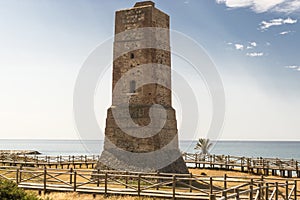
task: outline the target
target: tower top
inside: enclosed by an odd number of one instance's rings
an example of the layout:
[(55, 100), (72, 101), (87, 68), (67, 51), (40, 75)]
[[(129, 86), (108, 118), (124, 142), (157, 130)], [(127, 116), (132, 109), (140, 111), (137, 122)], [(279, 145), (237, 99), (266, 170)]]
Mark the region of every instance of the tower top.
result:
[(141, 1), (143, 2), (139, 2), (135, 3), (134, 7), (149, 6), (155, 7), (155, 3), (151, 1)]

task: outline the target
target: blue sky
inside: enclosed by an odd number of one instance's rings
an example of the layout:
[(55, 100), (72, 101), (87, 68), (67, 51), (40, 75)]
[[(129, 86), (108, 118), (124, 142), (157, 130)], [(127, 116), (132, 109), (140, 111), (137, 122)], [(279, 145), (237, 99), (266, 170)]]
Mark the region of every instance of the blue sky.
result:
[[(172, 2), (165, 0), (157, 0), (155, 6), (171, 16), (171, 29), (184, 33), (193, 39), (205, 49), (214, 62), (223, 80), (226, 97), (226, 118), (223, 132), (219, 139), (278, 140), (300, 140), (300, 125), (299, 121), (300, 105), (300, 81), (299, 34), (300, 0), (200, 0), (177, 0)], [(79, 139), (73, 120), (73, 91), (77, 75), (86, 58), (97, 46), (107, 39), (113, 36), (114, 28), (114, 11), (132, 7), (136, 1), (115, 0), (111, 1), (77, 0), (73, 1), (0, 0), (0, 103), (0, 138), (57, 139)], [(106, 110), (110, 105), (110, 71), (99, 84), (98, 91), (95, 97), (96, 101), (95, 110), (99, 124), (103, 129), (106, 116)], [(202, 106), (201, 118), (203, 122), (202, 128), (196, 133), (180, 133), (180, 139), (193, 139), (205, 135), (209, 122), (210, 111), (205, 102)], [(179, 70), (185, 66), (173, 56), (173, 66)], [(197, 84), (197, 80), (192, 80), (193, 84)]]

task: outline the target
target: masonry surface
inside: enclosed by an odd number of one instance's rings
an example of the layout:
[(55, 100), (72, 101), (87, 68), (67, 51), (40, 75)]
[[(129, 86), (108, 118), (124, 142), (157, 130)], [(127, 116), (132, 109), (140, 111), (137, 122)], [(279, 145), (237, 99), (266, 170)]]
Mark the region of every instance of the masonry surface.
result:
[[(108, 109), (106, 123), (104, 147), (98, 168), (103, 168), (108, 166), (119, 169), (145, 171), (157, 171), (175, 173), (188, 173), (187, 168), (181, 156), (167, 165), (159, 169), (145, 168), (141, 169), (135, 160), (127, 161), (122, 160), (122, 156), (118, 155), (116, 148), (129, 152), (136, 153), (146, 153), (160, 150), (173, 141), (173, 146), (164, 154), (159, 155), (168, 159), (170, 154), (175, 154), (180, 155), (178, 144), (178, 136), (176, 116), (175, 111), (172, 107), (171, 80), (171, 55), (170, 50), (169, 27), (170, 21), (169, 16), (156, 8), (153, 2), (149, 1), (137, 2), (133, 8), (116, 11), (115, 22), (114, 57), (113, 66), (113, 79), (112, 86), (114, 94), (114, 88), (118, 86), (124, 76), (128, 77), (122, 83), (123, 88), (121, 92), (127, 95), (114, 95), (112, 99), (112, 106)], [(129, 135), (116, 121), (116, 117), (121, 121), (131, 120), (140, 127), (144, 127), (150, 124), (150, 108), (155, 104), (161, 105), (166, 113), (166, 117), (155, 115), (153, 120), (164, 122), (161, 130), (157, 133), (150, 137), (142, 138)], [(146, 28), (144, 27), (163, 28), (167, 32), (139, 32), (137, 28)], [(125, 123), (126, 130), (139, 135), (140, 130), (130, 123)], [(163, 82), (164, 86), (156, 83), (152, 83), (137, 87), (140, 83), (149, 78), (150, 75), (153, 81)], [(154, 43), (162, 48), (137, 48), (142, 46), (147, 42)], [(145, 64), (149, 69), (143, 70), (139, 68)], [(115, 111), (116, 109), (120, 114), (116, 116)], [(135, 49), (131, 51), (124, 51), (127, 49)], [(125, 114), (129, 109), (129, 115)], [(159, 162), (157, 159), (151, 162)], [(128, 104), (123, 104), (128, 100)]]

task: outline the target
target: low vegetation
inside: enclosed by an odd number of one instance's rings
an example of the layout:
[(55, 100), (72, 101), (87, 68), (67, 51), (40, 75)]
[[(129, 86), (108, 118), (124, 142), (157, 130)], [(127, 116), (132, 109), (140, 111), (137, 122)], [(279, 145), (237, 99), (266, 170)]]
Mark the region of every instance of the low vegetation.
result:
[(8, 180), (0, 179), (0, 199), (3, 200), (43, 200), (40, 198), (32, 193), (26, 192), (22, 189), (18, 188), (17, 184), (13, 182)]

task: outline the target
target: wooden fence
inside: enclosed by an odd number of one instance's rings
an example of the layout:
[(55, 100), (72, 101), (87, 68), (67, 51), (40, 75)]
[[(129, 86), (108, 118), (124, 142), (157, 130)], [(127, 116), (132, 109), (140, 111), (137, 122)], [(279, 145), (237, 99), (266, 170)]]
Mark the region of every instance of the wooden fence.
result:
[(59, 156), (37, 155), (15, 155), (14, 154), (7, 156), (3, 155), (1, 156), (0, 154), (0, 162), (3, 165), (15, 166), (18, 165), (36, 167), (53, 167), (57, 168), (59, 167), (64, 168), (77, 167), (81, 168), (83, 167), (87, 168), (91, 167), (94, 168), (94, 167), (97, 163), (100, 157), (99, 155), (77, 155)]
[(239, 170), (243, 172), (248, 172), (266, 175), (266, 176), (271, 175), (278, 175), (282, 177), (291, 177), (296, 176), (300, 179), (300, 173), (299, 162), (293, 159), (266, 158), (254, 158), (234, 156), (226, 155), (228, 156), (222, 155), (202, 155), (190, 153), (183, 153), (183, 157), (186, 163), (194, 164), (198, 168), (218, 168), (230, 170), (231, 169)]
[(222, 177), (211, 177), (188, 174), (149, 173), (143, 173), (119, 171), (102, 171), (75, 169), (58, 169), (23, 167), (16, 167), (2, 166), (0, 169), (0, 177), (6, 179), (11, 180), (16, 182), (20, 188), (42, 191), (45, 193), (53, 191), (63, 192), (72, 191), (83, 193), (90, 193), (94, 195), (99, 194), (109, 195), (113, 194), (124, 195), (149, 196), (154, 197), (178, 199), (248, 199), (252, 200), (265, 199), (271, 200), (274, 199), (291, 199), (296, 200), (298, 196), (297, 185), (297, 179), (267, 178), (262, 176), (259, 178), (232, 177), (226, 175)]
[[(230, 169), (239, 170), (243, 172), (248, 172), (266, 175), (278, 175), (282, 177), (296, 177), (300, 178), (300, 167), (299, 162), (293, 159), (264, 158), (251, 158), (226, 155), (202, 155), (191, 153), (182, 153), (183, 157), (185, 161), (188, 165), (193, 166), (197, 168), (218, 168), (230, 170)], [(8, 156), (0, 155), (0, 163), (3, 165), (16, 166), (18, 165), (35, 167), (74, 168), (90, 168), (88, 167), (94, 168), (97, 163), (99, 159), (99, 155), (59, 156), (33, 155), (14, 155)]]

